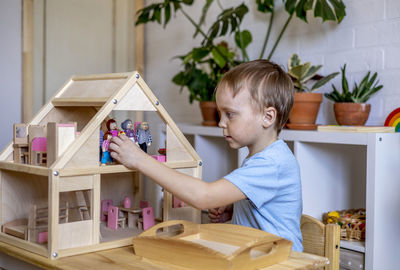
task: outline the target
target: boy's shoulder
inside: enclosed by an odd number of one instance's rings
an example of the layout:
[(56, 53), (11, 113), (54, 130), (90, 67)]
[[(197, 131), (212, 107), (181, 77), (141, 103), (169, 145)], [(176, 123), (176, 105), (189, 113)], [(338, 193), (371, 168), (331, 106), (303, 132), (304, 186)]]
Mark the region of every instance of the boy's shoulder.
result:
[(280, 167), (283, 163), (284, 164), (291, 166), (298, 164), (292, 152), (286, 143), (282, 140), (277, 140), (256, 154), (248, 159), (249, 165), (252, 164), (257, 163), (261, 161), (266, 161)]

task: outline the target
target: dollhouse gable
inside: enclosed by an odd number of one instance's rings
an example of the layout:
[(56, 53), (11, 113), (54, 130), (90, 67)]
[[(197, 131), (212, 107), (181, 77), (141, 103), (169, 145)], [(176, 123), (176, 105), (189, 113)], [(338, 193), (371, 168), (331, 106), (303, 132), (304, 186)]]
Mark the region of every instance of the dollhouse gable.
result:
[[(99, 128), (106, 121), (109, 114), (114, 110), (135, 111), (156, 111), (166, 124), (167, 128), (167, 134), (166, 151), (170, 162), (185, 162), (189, 161), (196, 162), (200, 159), (192, 147), (188, 142), (161, 104), (144, 81), (136, 71), (132, 73), (123, 73), (118, 77), (116, 73), (109, 76), (111, 77), (97, 75), (93, 78), (86, 76), (76, 76), (71, 79), (72, 82), (67, 82), (64, 88), (60, 90), (61, 94), (57, 94), (51, 103), (57, 107), (61, 107), (74, 105), (79, 106), (95, 106), (102, 105), (97, 112), (82, 130), (79, 136), (51, 167), (53, 169), (85, 167), (89, 167), (98, 165), (98, 156)], [(91, 91), (78, 91), (82, 87)], [(96, 94), (91, 95), (92, 91)]]

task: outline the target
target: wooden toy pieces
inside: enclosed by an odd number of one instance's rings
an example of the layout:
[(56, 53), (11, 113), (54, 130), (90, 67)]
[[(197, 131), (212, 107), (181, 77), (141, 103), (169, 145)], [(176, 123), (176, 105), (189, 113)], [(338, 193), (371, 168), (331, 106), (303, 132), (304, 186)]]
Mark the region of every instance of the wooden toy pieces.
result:
[(13, 155), (15, 163), (29, 164), (43, 166), (51, 166), (54, 161), (62, 154), (75, 139), (77, 135), (76, 123), (61, 123), (49, 122), (46, 126), (21, 124), (14, 124), (14, 132), (13, 147), (14, 151)]
[(107, 227), (115, 230), (119, 228), (124, 229), (127, 222), (128, 228), (134, 228), (140, 230), (146, 230), (151, 227), (155, 225), (154, 210), (150, 205), (148, 201), (140, 201), (140, 208), (136, 207), (131, 207), (127, 201), (129, 197), (125, 197), (123, 201), (124, 205), (120, 206), (114, 206), (112, 200), (108, 199), (102, 200), (101, 205), (101, 221), (107, 222)]

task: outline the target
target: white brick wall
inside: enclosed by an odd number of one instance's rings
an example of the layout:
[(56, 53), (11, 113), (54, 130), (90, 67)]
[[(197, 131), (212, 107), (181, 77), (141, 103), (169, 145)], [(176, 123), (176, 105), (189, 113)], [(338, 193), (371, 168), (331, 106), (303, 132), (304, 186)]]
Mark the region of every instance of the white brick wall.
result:
[[(383, 90), (371, 99), (372, 109), (367, 125), (382, 125), (390, 112), (400, 106), (400, 91), (397, 80), (400, 76), (400, 0), (345, 0), (347, 15), (339, 25), (331, 22), (322, 24), (320, 19), (309, 19), (309, 25), (295, 18), (291, 23), (273, 57), (275, 62), (286, 67), (288, 58), (293, 53), (298, 53), (303, 61), (310, 61), (313, 65), (323, 64), (322, 74), (340, 71), (340, 67), (347, 63), (347, 73), (350, 85), (362, 78), (368, 70), (377, 71), (381, 82), (384, 86)], [(187, 105), (187, 91), (180, 95), (177, 87), (171, 83), (172, 75), (177, 72), (179, 61), (175, 60), (171, 61), (171, 57), (185, 52), (194, 44), (199, 44), (191, 39), (193, 29), (180, 14), (165, 31), (155, 24), (146, 26), (147, 43), (146, 66), (146, 71), (149, 82), (176, 121), (201, 121), (197, 103), (193, 105)], [(253, 35), (253, 42), (249, 48), (249, 54), (252, 59), (257, 58), (263, 41), (267, 25), (264, 16), (254, 11), (254, 0), (246, 0), (250, 5), (250, 11), (244, 23), (245, 28), (250, 30)], [(321, 124), (335, 124), (332, 102), (324, 99), (317, 122)], [(287, 13), (278, 11), (276, 15), (275, 30), (271, 37), (272, 41), (276, 38), (277, 32), (287, 17)], [(185, 10), (196, 18), (200, 15), (201, 8), (197, 7)], [(331, 91), (331, 84), (319, 89), (322, 93)], [(331, 82), (340, 88), (340, 75)], [(229, 1), (220, 1), (227, 6), (230, 2), (241, 3), (237, 0)], [(280, 5), (280, 1), (275, 2)]]

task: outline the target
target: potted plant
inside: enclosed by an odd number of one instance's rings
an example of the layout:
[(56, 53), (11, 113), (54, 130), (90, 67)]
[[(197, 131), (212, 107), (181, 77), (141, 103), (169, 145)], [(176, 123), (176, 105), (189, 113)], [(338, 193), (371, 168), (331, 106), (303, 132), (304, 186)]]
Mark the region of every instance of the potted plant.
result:
[[(287, 126), (292, 129), (316, 129), (315, 123), (318, 113), (321, 101), (322, 101), (322, 94), (313, 92), (327, 83), (332, 79), (339, 74), (339, 72), (333, 73), (323, 77), (317, 74), (323, 65), (313, 66), (309, 63), (311, 62), (302, 63), (298, 55), (296, 54), (292, 54), (288, 62), (288, 73), (292, 79), (295, 89), (294, 102), (292, 110), (289, 116), (289, 122)], [(310, 82), (314, 81), (314, 83)]]
[(349, 91), (348, 81), (346, 77), (346, 64), (341, 68), (342, 80), (341, 79), (342, 87), (342, 93), (339, 93), (334, 85), (332, 85), (333, 91), (329, 93), (325, 93), (324, 96), (334, 102), (334, 111), (336, 120), (339, 125), (348, 125), (363, 126), (366, 122), (369, 116), (371, 105), (366, 103), (372, 95), (376, 93), (383, 88), (383, 85), (379, 85), (379, 80), (377, 80), (377, 71), (372, 76), (369, 70), (358, 85), (355, 81), (352, 91)]
[[(182, 70), (174, 76), (173, 82), (182, 88), (186, 88), (190, 91), (189, 101), (191, 104), (194, 100), (203, 101), (213, 101), (213, 95), (215, 87), (224, 72), (239, 64), (250, 60), (247, 51), (247, 47), (252, 41), (252, 34), (242, 26), (243, 19), (250, 10), (245, 3), (227, 8), (223, 7), (220, 1), (209, 0), (205, 1), (200, 18), (196, 20), (184, 9), (194, 4), (195, 0), (165, 0), (160, 2), (151, 4), (138, 11), (136, 25), (156, 22), (166, 26), (170, 20), (172, 13), (181, 13), (194, 27), (194, 33), (193, 38), (200, 34), (203, 38), (199, 46), (194, 48), (184, 55), (178, 57), (182, 62)], [(307, 23), (307, 11), (314, 11), (313, 16), (321, 18), (323, 22), (330, 20), (340, 23), (346, 14), (344, 3), (340, 0), (284, 0), (284, 10), (288, 15), (285, 23), (280, 28), (277, 38), (271, 46), (267, 46), (270, 40), (270, 36), (275, 22), (274, 18), (276, 6), (274, 0), (265, 1), (261, 0), (255, 0), (255, 6), (258, 11), (268, 16), (265, 38), (258, 58), (264, 58), (266, 47), (271, 48), (267, 58), (271, 58), (290, 22), (295, 16)], [(206, 17), (213, 4), (218, 6), (222, 10), (210, 25), (209, 30), (203, 30)], [(231, 49), (224, 43), (216, 42), (216, 40), (231, 35), (235, 49)]]

